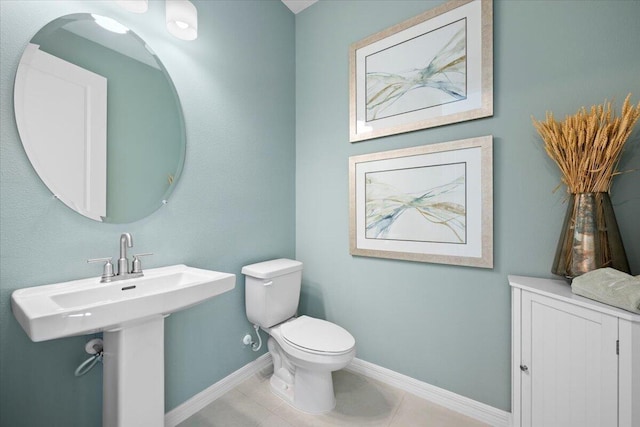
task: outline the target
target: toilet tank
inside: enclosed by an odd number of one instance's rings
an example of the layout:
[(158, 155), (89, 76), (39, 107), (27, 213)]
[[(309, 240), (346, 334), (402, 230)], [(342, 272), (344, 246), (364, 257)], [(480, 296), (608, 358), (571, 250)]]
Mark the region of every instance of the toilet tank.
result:
[(294, 316), (298, 307), (301, 285), (302, 263), (298, 261), (282, 258), (244, 266), (241, 273), (245, 275), (245, 299), (246, 313), (250, 322), (264, 328), (268, 328), (280, 323)]

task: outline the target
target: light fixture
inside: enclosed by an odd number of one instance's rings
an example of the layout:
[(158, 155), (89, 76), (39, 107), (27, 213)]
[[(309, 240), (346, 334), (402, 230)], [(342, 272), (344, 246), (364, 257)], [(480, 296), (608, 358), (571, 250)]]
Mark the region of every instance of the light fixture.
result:
[(120, 6), (129, 11), (136, 13), (145, 13), (148, 9), (148, 0), (115, 0)]
[(106, 17), (99, 15), (91, 14), (96, 23), (103, 28), (109, 31), (120, 34), (126, 34), (129, 30), (128, 28), (111, 18)]
[(169, 32), (176, 37), (185, 40), (193, 40), (197, 38), (197, 30), (198, 26), (197, 17), (197, 9), (189, 0), (166, 0), (166, 24)]

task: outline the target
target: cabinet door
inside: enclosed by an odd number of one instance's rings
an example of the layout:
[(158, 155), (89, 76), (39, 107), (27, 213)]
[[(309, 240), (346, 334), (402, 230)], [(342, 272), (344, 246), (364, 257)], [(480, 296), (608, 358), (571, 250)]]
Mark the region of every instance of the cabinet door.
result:
[(618, 372), (616, 344), (618, 334), (617, 318), (536, 294), (522, 292), (522, 361), (521, 365), (522, 407), (522, 427), (614, 427), (618, 425), (617, 412), (617, 378)]

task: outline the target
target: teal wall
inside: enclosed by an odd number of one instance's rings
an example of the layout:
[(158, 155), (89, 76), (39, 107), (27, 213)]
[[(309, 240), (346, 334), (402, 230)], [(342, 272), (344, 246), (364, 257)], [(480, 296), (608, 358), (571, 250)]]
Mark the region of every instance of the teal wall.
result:
[[(546, 110), (553, 110), (559, 118), (573, 113), (582, 105), (589, 106), (615, 96), (619, 105), (629, 91), (640, 101), (640, 1), (494, 1), (494, 117), (351, 144), (348, 139), (348, 53), (350, 44), (442, 3), (438, 1), (321, 1), (296, 16), (296, 256), (305, 264), (302, 308), (308, 313), (321, 316), (344, 326), (357, 338), (357, 357), (504, 410), (510, 411), (510, 292), (506, 275), (515, 274), (548, 277), (565, 208), (563, 191), (552, 193), (559, 181), (559, 173), (544, 152), (529, 117), (543, 118)], [(495, 266), (492, 270), (349, 256), (348, 156), (474, 137), (494, 135), (494, 246)], [(633, 272), (640, 275), (640, 172), (617, 177), (611, 194)], [(624, 170), (640, 168), (640, 126), (620, 167)]]
[[(166, 407), (168, 411), (257, 357), (241, 344), (242, 336), (252, 330), (245, 317), (243, 282), (240, 272), (242, 265), (275, 257), (294, 257), (295, 110), (294, 83), (294, 15), (278, 1), (195, 1), (200, 21), (199, 39), (188, 43), (175, 38), (166, 31), (164, 23), (164, 1), (150, 1), (149, 11), (142, 15), (129, 13), (111, 1), (0, 1), (0, 425), (13, 427), (62, 426), (100, 426), (102, 375), (100, 366), (79, 379), (72, 372), (87, 356), (83, 348), (89, 337), (74, 337), (33, 344), (15, 321), (10, 309), (10, 294), (14, 289), (100, 275), (100, 266), (86, 263), (86, 258), (117, 256), (119, 234), (132, 232), (135, 252), (152, 252), (156, 255), (144, 259), (145, 268), (184, 263), (192, 266), (238, 274), (235, 290), (166, 319)], [(184, 171), (167, 205), (140, 221), (125, 225), (103, 224), (82, 217), (54, 199), (31, 168), (16, 130), (13, 109), (13, 80), (23, 48), (42, 26), (59, 16), (80, 12), (98, 13), (115, 18), (139, 34), (160, 57), (174, 81), (185, 116), (187, 147)]]

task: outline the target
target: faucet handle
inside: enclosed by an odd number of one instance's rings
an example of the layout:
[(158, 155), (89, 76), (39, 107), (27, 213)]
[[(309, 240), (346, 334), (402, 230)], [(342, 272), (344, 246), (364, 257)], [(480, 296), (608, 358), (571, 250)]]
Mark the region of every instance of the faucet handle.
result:
[(86, 263), (105, 262), (103, 269), (103, 273), (101, 277), (103, 282), (104, 281), (108, 281), (111, 279), (110, 278), (114, 277), (113, 268), (113, 264), (111, 263), (112, 257), (107, 257), (103, 258), (88, 259)]
[(153, 253), (143, 253), (139, 254), (134, 254), (133, 257), (132, 265), (132, 269), (131, 273), (142, 273), (142, 269), (141, 264), (140, 257), (153, 255)]

